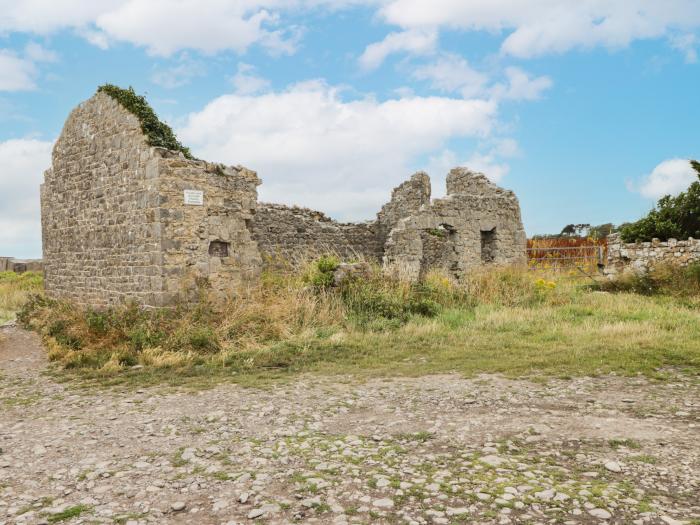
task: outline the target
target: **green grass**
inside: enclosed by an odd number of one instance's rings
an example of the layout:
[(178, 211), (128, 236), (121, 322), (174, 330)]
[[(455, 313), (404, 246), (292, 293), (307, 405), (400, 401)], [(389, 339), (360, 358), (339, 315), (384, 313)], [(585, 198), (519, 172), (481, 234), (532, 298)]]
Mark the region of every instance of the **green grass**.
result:
[(630, 456), (629, 458), (630, 460), (642, 463), (651, 464), (655, 464), (659, 462), (659, 459), (653, 456), (645, 454), (641, 454), (641, 455)]
[(90, 510), (91, 508), (85, 505), (78, 505), (69, 507), (59, 513), (49, 515), (46, 519), (50, 523), (57, 523), (68, 520), (72, 518), (77, 517), (86, 512)]
[(630, 439), (612, 439), (607, 442), (611, 448), (616, 449), (621, 447), (625, 447), (631, 449), (640, 449), (641, 445), (637, 441)]
[(25, 272), (20, 274), (13, 272), (0, 272), (0, 325), (15, 318), (16, 313), (23, 306), (30, 294), (40, 292), (43, 287), (43, 282), (42, 275), (37, 272)]
[(30, 304), (20, 319), (42, 334), (59, 379), (78, 379), (94, 385), (188, 384), (198, 388), (224, 380), (257, 386), (307, 373), (364, 377), (455, 373), (470, 377), (483, 372), (535, 379), (607, 374), (642, 375), (663, 379), (669, 371), (698, 375), (700, 367), (700, 302), (697, 297), (648, 296), (631, 293), (603, 293), (571, 279), (545, 280), (527, 272), (500, 270), (476, 275), (458, 286), (437, 275), (417, 287), (378, 277), (341, 290), (279, 276), (267, 276), (260, 289), (251, 296), (218, 307), (206, 301), (160, 312), (143, 312), (131, 307), (96, 313), (41, 299)]

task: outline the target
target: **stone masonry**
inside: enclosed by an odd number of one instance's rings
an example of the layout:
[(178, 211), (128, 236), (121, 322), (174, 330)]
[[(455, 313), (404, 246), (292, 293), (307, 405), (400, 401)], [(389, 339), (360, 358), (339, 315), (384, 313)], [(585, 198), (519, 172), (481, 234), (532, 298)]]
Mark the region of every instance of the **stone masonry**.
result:
[[(483, 175), (464, 168), (455, 168), (447, 176), (447, 197), (422, 204), (394, 224), (385, 243), (384, 266), (410, 279), (418, 279), (432, 268), (441, 268), (459, 279), (472, 268), (484, 265), (509, 265), (526, 264), (526, 235), (522, 225), (518, 201), (513, 192), (502, 189), (492, 183)], [(419, 181), (425, 186), (420, 195), (430, 195), (429, 181), (425, 174), (416, 174), (412, 180)]]
[(644, 274), (658, 264), (671, 264), (681, 266), (686, 266), (693, 263), (700, 263), (700, 240), (690, 238), (684, 241), (673, 239), (663, 242), (658, 239), (654, 239), (650, 242), (632, 243), (623, 243), (619, 234), (608, 235), (608, 259), (605, 274), (612, 278), (623, 273), (631, 271)]
[(398, 272), (411, 279), (420, 279), (430, 268), (440, 268), (458, 278), (477, 265), (525, 263), (526, 240), (516, 195), (493, 184), (483, 175), (458, 167), (447, 177), (447, 197), (432, 201), (429, 175), (419, 172), (393, 191), (390, 202), (383, 207), (375, 220), (362, 223), (338, 223), (317, 210), (257, 202), (258, 175), (242, 166), (231, 167), (185, 158), (181, 153), (149, 146), (137, 118), (105, 93), (98, 93), (72, 111), (54, 148), (51, 168), (46, 171), (41, 190), (42, 224), (46, 290), (50, 296), (100, 308), (130, 300), (145, 306), (161, 307), (190, 296), (203, 286), (222, 296), (255, 284), (263, 267), (280, 261), (296, 264), (330, 252), (347, 261), (364, 260), (381, 264), (389, 271)]
[(299, 207), (290, 207), (278, 204), (259, 203), (252, 224), (253, 237), (257, 242), (265, 263), (271, 265), (302, 264), (312, 258), (331, 253), (345, 260), (365, 259), (380, 262), (384, 250), (377, 235), (377, 226), (374, 222), (358, 223), (338, 223), (321, 212)]
[[(98, 93), (71, 113), (54, 148), (52, 168), (46, 171), (41, 191), (42, 223), (46, 291), (51, 296), (100, 307), (129, 300), (148, 306), (159, 306), (171, 303), (177, 296), (188, 293), (199, 278), (206, 277), (214, 290), (223, 292), (250, 283), (259, 275), (261, 256), (247, 228), (256, 208), (258, 179), (255, 173), (244, 168), (224, 168), (201, 161), (187, 160), (180, 154), (148, 146), (137, 118), (106, 94)], [(185, 204), (185, 194), (187, 190), (202, 192), (201, 204)]]

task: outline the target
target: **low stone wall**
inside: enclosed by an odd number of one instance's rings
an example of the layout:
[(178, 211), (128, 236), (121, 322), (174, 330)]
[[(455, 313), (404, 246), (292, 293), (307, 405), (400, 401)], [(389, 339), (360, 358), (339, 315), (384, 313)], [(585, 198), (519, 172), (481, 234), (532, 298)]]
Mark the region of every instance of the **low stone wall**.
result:
[(700, 262), (700, 240), (691, 238), (683, 241), (672, 239), (662, 243), (659, 239), (654, 239), (650, 242), (632, 243), (623, 243), (619, 234), (608, 235), (608, 259), (605, 274), (611, 277), (616, 276), (627, 271), (634, 271), (640, 273), (644, 273), (658, 264), (671, 264), (683, 266), (696, 262)]
[(39, 272), (43, 271), (43, 260), (31, 259), (26, 260), (11, 258), (13, 257), (0, 257), (0, 272), (10, 271), (11, 272), (22, 273), (26, 271)]
[(380, 262), (382, 254), (383, 247), (377, 235), (377, 226), (375, 222), (359, 223), (338, 223), (321, 212), (299, 207), (290, 207), (278, 204), (260, 203), (251, 222), (252, 237), (257, 243), (264, 261), (268, 264), (277, 261), (292, 263), (302, 262), (321, 255), (332, 253), (344, 260), (360, 259)]

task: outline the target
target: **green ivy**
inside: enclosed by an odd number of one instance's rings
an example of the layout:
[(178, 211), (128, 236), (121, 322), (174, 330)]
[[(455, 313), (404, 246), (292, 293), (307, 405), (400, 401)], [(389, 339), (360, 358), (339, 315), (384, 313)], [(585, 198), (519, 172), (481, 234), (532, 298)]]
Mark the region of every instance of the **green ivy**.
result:
[(108, 95), (118, 102), (126, 109), (133, 114), (139, 119), (143, 133), (147, 137), (147, 141), (150, 146), (165, 148), (169, 150), (182, 152), (187, 159), (194, 159), (189, 149), (181, 144), (178, 140), (170, 126), (161, 121), (148, 103), (144, 96), (137, 95), (132, 86), (126, 89), (110, 84), (106, 84), (98, 87), (98, 92), (102, 92)]

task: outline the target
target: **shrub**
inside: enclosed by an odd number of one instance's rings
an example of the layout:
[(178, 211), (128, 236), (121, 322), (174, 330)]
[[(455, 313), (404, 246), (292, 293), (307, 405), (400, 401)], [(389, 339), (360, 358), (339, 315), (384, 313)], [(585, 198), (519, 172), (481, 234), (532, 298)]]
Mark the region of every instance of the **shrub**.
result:
[(332, 286), (334, 277), (334, 273), (340, 264), (340, 260), (335, 255), (324, 255), (314, 262), (311, 265), (304, 276), (304, 280), (316, 288), (328, 288)]
[(436, 299), (441, 295), (428, 285), (424, 284), (412, 284), (377, 274), (371, 278), (359, 280), (350, 280), (343, 283), (339, 291), (340, 295), (349, 315), (361, 326), (370, 326), (374, 321), (379, 321), (378, 326), (382, 325), (381, 320), (394, 321), (399, 324), (405, 323), (414, 315), (433, 317), (439, 313), (441, 306)]
[(217, 337), (214, 332), (210, 327), (194, 327), (188, 335), (188, 341), (190, 346), (197, 352), (203, 352), (207, 353), (220, 351), (221, 347)]
[(85, 317), (86, 323), (88, 327), (92, 332), (102, 334), (106, 333), (108, 329), (109, 323), (109, 314), (88, 309)]
[(153, 330), (147, 326), (139, 325), (130, 329), (127, 333), (128, 340), (131, 348), (134, 352), (139, 352), (147, 348), (156, 347), (165, 339), (164, 333), (158, 330)]
[[(636, 222), (624, 225), (621, 229), (621, 238), (625, 242), (649, 241), (655, 237), (665, 241), (670, 238), (683, 239), (690, 237), (700, 238), (700, 181), (694, 181), (687, 190), (674, 197), (669, 195), (665, 196), (659, 200), (657, 206), (645, 217)], [(691, 160), (691, 164), (700, 178), (700, 163)]]

